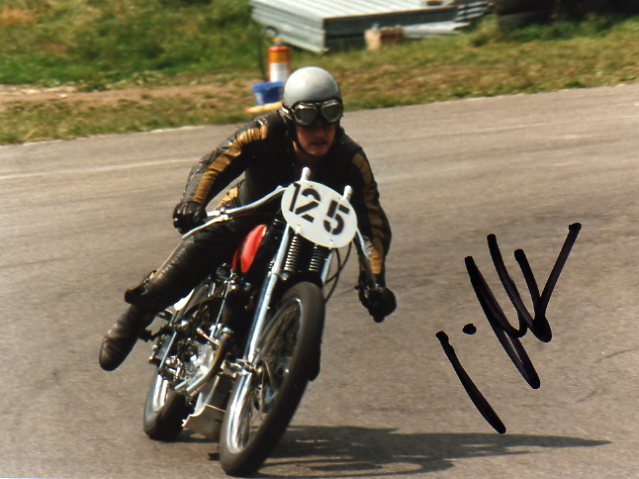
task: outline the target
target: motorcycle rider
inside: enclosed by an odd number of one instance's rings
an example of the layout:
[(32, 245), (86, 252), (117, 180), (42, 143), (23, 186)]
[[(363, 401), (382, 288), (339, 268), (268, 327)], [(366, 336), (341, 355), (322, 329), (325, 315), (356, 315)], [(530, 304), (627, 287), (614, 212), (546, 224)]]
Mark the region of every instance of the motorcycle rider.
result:
[[(371, 315), (378, 319), (392, 313), (396, 306), (394, 294), (385, 286), (384, 263), (391, 241), (391, 230), (386, 216), (380, 204), (377, 186), (368, 161), (361, 147), (347, 136), (340, 124), (343, 113), (343, 102), (338, 84), (329, 72), (318, 67), (305, 67), (294, 72), (285, 84), (281, 109), (258, 118), (238, 130), (214, 150), (203, 157), (192, 169), (180, 201), (173, 211), (173, 224), (182, 234), (201, 224), (206, 216), (205, 206), (232, 181), (244, 173), (244, 179), (229, 191), (217, 207), (236, 207), (259, 199), (279, 185), (287, 185), (299, 178), (303, 167), (310, 167), (312, 180), (323, 183), (339, 191), (349, 184), (353, 189), (351, 202), (357, 214), (359, 227), (369, 243), (370, 266), (375, 278), (375, 285), (360, 288), (359, 297)], [(209, 226), (184, 239), (159, 268), (148, 275), (141, 284), (125, 292), (125, 301), (131, 305), (107, 333), (101, 345), (99, 361), (102, 368), (111, 372), (122, 363), (134, 346), (140, 334), (150, 323), (156, 314), (183, 297), (218, 266), (230, 256), (241, 240), (253, 227), (265, 219), (238, 218)]]

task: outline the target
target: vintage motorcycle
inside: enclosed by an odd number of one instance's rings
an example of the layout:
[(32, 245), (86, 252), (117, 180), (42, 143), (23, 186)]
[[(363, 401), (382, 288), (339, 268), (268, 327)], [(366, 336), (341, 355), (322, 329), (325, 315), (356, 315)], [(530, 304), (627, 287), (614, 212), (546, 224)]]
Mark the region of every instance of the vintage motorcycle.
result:
[[(324, 321), (324, 305), (335, 287), (348, 256), (342, 261), (338, 249), (355, 244), (365, 274), (360, 277), (360, 289), (373, 284), (365, 240), (357, 228), (357, 218), (349, 200), (351, 189), (348, 185), (342, 195), (325, 185), (308, 180), (309, 171), (305, 168), (299, 180), (286, 187), (281, 186), (260, 200), (245, 206), (211, 212), (206, 223), (188, 233), (192, 233), (213, 223), (245, 215), (254, 215), (264, 206), (280, 201), (280, 209), (268, 225), (257, 226), (246, 237), (229, 264), (223, 264), (192, 291), (187, 297), (159, 315), (165, 321), (156, 333), (146, 330), (146, 339), (155, 341), (150, 362), (156, 365), (144, 412), (144, 429), (149, 437), (159, 440), (172, 440), (185, 428), (218, 439), (221, 466), (229, 475), (247, 475), (258, 469), (279, 441), (293, 416), (307, 385), (319, 372), (320, 347)], [(331, 272), (331, 264), (337, 262), (337, 272)], [(333, 289), (325, 295), (325, 290), (330, 283)]]

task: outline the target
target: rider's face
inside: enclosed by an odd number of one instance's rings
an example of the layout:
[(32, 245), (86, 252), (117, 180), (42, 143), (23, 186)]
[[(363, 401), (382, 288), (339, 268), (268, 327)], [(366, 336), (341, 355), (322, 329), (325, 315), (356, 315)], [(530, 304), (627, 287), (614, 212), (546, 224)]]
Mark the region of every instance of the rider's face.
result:
[(312, 156), (318, 158), (325, 156), (330, 149), (335, 139), (337, 128), (337, 123), (330, 124), (319, 122), (310, 126), (296, 125), (297, 133), (297, 139), (303, 151)]

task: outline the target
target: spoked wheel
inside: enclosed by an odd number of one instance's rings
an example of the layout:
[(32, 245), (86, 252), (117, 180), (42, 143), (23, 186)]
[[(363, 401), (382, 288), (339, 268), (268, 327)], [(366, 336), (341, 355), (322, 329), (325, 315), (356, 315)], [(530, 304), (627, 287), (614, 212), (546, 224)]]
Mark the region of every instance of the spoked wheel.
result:
[(232, 475), (246, 475), (256, 471), (274, 448), (285, 431), (300, 401), (308, 381), (316, 371), (324, 319), (324, 300), (320, 289), (314, 283), (302, 282), (295, 285), (286, 292), (260, 338), (254, 372), (240, 376), (233, 389), (222, 426), (220, 449), (220, 462), (226, 473)]
[[(170, 386), (169, 382), (165, 379), (155, 369), (148, 393), (144, 410), (143, 425), (144, 431), (153, 440), (170, 441), (176, 438), (183, 429), (183, 421), (192, 411), (192, 407), (184, 396), (178, 394)], [(174, 311), (172, 321), (186, 317), (190, 317), (207, 297), (210, 284), (206, 281), (199, 284), (190, 295), (186, 303), (178, 314)], [(159, 356), (166, 354), (166, 349), (174, 342), (167, 337), (163, 337), (157, 344), (160, 348)]]
[(169, 386), (169, 382), (162, 377), (155, 371), (147, 397), (144, 413), (144, 417), (143, 424), (145, 433), (152, 439), (164, 441), (169, 441), (175, 439), (182, 429), (182, 424), (184, 420), (190, 412), (190, 408), (184, 396), (179, 395)]

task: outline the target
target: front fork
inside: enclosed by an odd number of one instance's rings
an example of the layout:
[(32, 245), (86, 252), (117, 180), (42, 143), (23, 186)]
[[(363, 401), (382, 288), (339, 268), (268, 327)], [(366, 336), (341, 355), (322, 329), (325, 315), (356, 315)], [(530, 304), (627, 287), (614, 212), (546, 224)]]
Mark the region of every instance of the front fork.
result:
[(283, 265), (288, 251), (290, 232), (290, 227), (287, 226), (280, 241), (280, 244), (272, 267), (269, 271), (266, 279), (265, 286), (262, 288), (251, 329), (248, 336), (249, 340), (247, 344), (244, 356), (247, 360), (248, 364), (252, 365), (256, 356), (258, 342), (266, 322), (267, 315), (270, 308), (273, 292), (283, 270)]
[[(289, 246), (289, 239), (291, 235), (291, 228), (286, 226), (272, 267), (269, 271), (264, 287), (261, 292), (249, 335), (244, 357), (248, 366), (253, 365), (256, 359), (258, 343), (265, 325), (268, 312), (271, 307), (271, 302), (274, 289), (284, 269), (285, 262), (290, 251)], [(370, 263), (364, 240), (358, 230), (356, 239), (354, 240), (361, 253), (359, 258), (365, 258), (366, 270), (371, 283), (375, 283), (370, 268)], [(335, 250), (331, 250), (325, 259), (325, 262), (321, 271), (321, 282), (324, 284), (328, 276), (332, 258)], [(352, 193), (351, 186), (346, 186), (343, 196), (348, 201)], [(305, 168), (302, 175), (302, 179), (308, 179), (310, 172)]]

